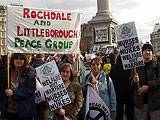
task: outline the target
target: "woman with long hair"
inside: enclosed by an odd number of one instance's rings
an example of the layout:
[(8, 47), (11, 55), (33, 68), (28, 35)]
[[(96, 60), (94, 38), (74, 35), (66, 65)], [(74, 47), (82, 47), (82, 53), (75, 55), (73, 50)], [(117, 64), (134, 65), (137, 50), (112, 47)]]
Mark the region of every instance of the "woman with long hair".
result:
[(10, 62), (10, 79), (9, 84), (5, 85), (6, 88), (4, 92), (5, 92), (4, 101), (3, 99), (4, 104), (3, 115), (4, 117), (5, 115), (8, 120), (32, 120), (36, 110), (35, 109), (34, 94), (36, 87), (35, 72), (33, 68), (28, 65), (28, 61), (25, 55), (26, 54), (19, 53), (15, 53), (11, 55)]

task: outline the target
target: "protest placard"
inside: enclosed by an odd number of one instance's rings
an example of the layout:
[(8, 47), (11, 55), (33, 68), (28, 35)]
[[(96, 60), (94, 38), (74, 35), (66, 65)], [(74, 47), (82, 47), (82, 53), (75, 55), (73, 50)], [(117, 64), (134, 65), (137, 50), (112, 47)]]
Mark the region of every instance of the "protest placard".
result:
[(79, 50), (80, 36), (80, 25), (81, 25), (80, 21), (81, 15), (79, 12), (63, 11), (58, 10), (42, 9), (24, 7), (14, 6), (8, 6), (7, 11), (7, 29), (6, 50), (9, 51), (16, 53), (55, 53), (66, 54), (76, 52), (80, 51)]
[(37, 75), (43, 87), (47, 102), (48, 102), (51, 112), (52, 111), (56, 109), (61, 108), (61, 107), (71, 103), (71, 101), (68, 95), (68, 93), (66, 89), (60, 74), (56, 65), (55, 61), (51, 61), (36, 68)]
[(135, 23), (133, 22), (129, 22), (131, 23), (128, 23), (116, 26), (115, 29), (117, 40), (117, 44), (120, 51), (120, 53), (123, 65), (124, 70), (129, 69), (135, 68), (136, 67), (143, 66), (144, 64), (144, 62), (142, 54), (140, 45), (138, 37), (136, 30)]
[(45, 101), (44, 91), (43, 87), (40, 83), (38, 79), (36, 79), (36, 89), (34, 97), (35, 97), (35, 103), (39, 104), (40, 103), (44, 101)]

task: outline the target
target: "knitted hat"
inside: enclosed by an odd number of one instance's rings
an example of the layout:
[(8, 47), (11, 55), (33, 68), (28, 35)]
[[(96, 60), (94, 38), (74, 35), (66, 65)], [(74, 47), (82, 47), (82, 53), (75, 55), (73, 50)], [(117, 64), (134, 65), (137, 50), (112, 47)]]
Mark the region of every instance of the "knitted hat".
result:
[(150, 49), (153, 53), (153, 46), (149, 43), (148, 42), (146, 43), (142, 46), (142, 51), (144, 51), (146, 49)]
[(105, 64), (103, 67), (104, 72), (108, 73), (106, 74), (110, 73), (111, 68), (111, 64), (107, 63), (109, 64)]

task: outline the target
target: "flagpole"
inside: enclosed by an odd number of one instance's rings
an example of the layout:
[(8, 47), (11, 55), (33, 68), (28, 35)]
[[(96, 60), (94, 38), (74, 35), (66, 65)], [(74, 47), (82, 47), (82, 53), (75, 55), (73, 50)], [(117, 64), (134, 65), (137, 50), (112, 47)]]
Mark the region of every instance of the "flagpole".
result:
[[(138, 75), (136, 68), (132, 69), (134, 70), (134, 75)], [(140, 84), (139, 81), (137, 82), (138, 90), (140, 88)]]
[(10, 53), (8, 53), (7, 56), (7, 88), (10, 88)]
[(86, 85), (87, 89), (86, 100), (85, 109), (85, 113), (84, 120), (86, 120), (87, 116), (88, 113), (89, 115), (88, 111), (89, 113), (89, 85)]
[[(80, 64), (79, 66), (80, 62), (80, 56), (78, 52), (77, 57), (77, 72), (80, 72)], [(80, 82), (80, 76), (77, 76), (78, 81)]]

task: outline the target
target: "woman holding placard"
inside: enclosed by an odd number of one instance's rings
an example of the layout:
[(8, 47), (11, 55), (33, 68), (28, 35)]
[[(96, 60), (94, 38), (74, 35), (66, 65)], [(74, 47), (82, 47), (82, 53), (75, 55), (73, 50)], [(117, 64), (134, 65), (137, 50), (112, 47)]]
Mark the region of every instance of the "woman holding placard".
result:
[(74, 74), (73, 70), (72, 65), (68, 63), (64, 63), (64, 65), (63, 63), (60, 69), (60, 72), (62, 79), (63, 80), (69, 96), (71, 100), (71, 104), (69, 104), (63, 107), (62, 108), (55, 111), (54, 112), (55, 115), (54, 116), (53, 120), (76, 120), (78, 114), (83, 104), (83, 96), (81, 88), (79, 83), (74, 81)]

